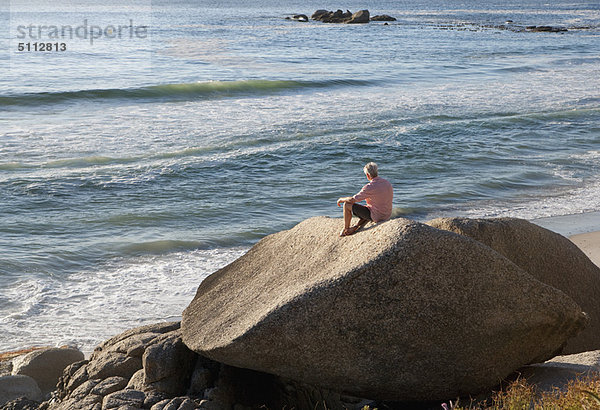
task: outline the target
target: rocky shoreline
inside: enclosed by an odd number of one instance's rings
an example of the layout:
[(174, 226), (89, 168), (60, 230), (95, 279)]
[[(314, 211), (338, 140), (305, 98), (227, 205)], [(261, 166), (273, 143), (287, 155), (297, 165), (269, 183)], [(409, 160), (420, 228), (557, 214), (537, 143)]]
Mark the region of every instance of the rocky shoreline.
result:
[(289, 408), (301, 409), (439, 408), (441, 402), (461, 397), (485, 397), (502, 382), (523, 374), (545, 388), (557, 387), (578, 375), (600, 371), (600, 310), (594, 302), (600, 297), (600, 269), (569, 239), (523, 220), (509, 218), (489, 219), (438, 218), (425, 224), (401, 218), (371, 226), (350, 237), (339, 238), (339, 219), (320, 217), (305, 220), (292, 229), (265, 237), (242, 257), (204, 279), (180, 322), (159, 323), (128, 330), (98, 345), (87, 360), (73, 347), (39, 349), (21, 353), (0, 367), (12, 374), (0, 377), (0, 408), (50, 410), (91, 409), (155, 410)]
[[(440, 409), (441, 402), (379, 402), (375, 400), (361, 399), (251, 370), (231, 367), (181, 349), (179, 356), (162, 343), (179, 339), (179, 322), (148, 325), (126, 331), (101, 344), (90, 359), (73, 363), (66, 367), (54, 390), (41, 397), (35, 395), (36, 386), (4, 403), (6, 397), (2, 381), (13, 381), (23, 377), (11, 376), (12, 358), (0, 360), (0, 410), (119, 409), (185, 410), (200, 409), (229, 409), (242, 410), (259, 408), (334, 409), (363, 409), (366, 405), (370, 408), (408, 409)], [(567, 356), (559, 356), (545, 363), (527, 366), (518, 370), (506, 380), (524, 377), (541, 391), (552, 391), (567, 385), (569, 381), (587, 375), (600, 372), (600, 350)], [(186, 356), (192, 359), (184, 378), (164, 377), (161, 388), (154, 382), (146, 383), (144, 363), (142, 358), (142, 367), (127, 378), (138, 365), (125, 369), (123, 355), (133, 357), (152, 346), (170, 360)], [(484, 394), (474, 398), (485, 401), (489, 394)], [(146, 359), (146, 366), (152, 369), (152, 359)], [(169, 364), (165, 368), (165, 375), (174, 367)], [(169, 393), (164, 391), (177, 387)], [(90, 375), (89, 368), (95, 369)], [(154, 364), (161, 365), (158, 359)], [(469, 402), (472, 398), (463, 400)]]
[[(27, 376), (20, 373), (0, 376), (0, 409), (42, 410), (62, 410), (147, 409), (156, 410), (229, 409), (242, 410), (263, 407), (273, 409), (284, 408), (313, 409), (320, 405), (330, 409), (361, 409), (366, 405), (375, 405), (374, 401), (349, 396), (261, 372), (233, 367), (211, 360), (188, 349), (182, 342), (179, 321), (144, 326), (129, 330), (110, 339), (98, 346), (87, 360), (74, 361), (66, 366), (61, 366), (55, 362), (51, 363), (62, 376), (54, 378), (56, 388), (42, 394), (36, 384), (46, 383), (49, 377), (43, 372)], [(16, 397), (10, 398), (5, 388), (8, 383), (12, 383)], [(72, 356), (71, 349), (62, 349), (66, 356)], [(30, 363), (30, 355), (26, 354), (21, 358)], [(61, 349), (41, 349), (36, 352)]]

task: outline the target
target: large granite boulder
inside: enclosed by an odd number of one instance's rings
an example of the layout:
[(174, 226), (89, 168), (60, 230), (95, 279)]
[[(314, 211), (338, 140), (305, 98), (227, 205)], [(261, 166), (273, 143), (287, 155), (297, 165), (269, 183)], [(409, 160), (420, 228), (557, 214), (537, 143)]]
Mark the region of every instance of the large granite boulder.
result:
[(338, 236), (342, 220), (317, 217), (306, 220), (293, 228), (264, 238), (242, 257), (206, 278), (200, 285), (193, 301), (183, 313), (182, 328), (183, 342), (192, 349), (212, 359), (235, 366), (258, 370), (361, 397), (396, 400), (426, 400), (445, 399), (474, 392), (495, 385), (514, 370), (526, 364), (544, 361), (559, 352), (566, 341), (585, 326), (586, 318), (577, 304), (562, 292), (537, 280), (506, 258), (489, 247), (467, 237), (404, 219), (395, 219), (344, 238)]
[(450, 218), (441, 218), (427, 222), (429, 225), (471, 237), (487, 245), (509, 259), (538, 280), (563, 291), (575, 301), (589, 317), (589, 323), (585, 330), (576, 337), (568, 341), (563, 353), (570, 354), (600, 349), (600, 269), (573, 243), (563, 236), (522, 219), (508, 218), (482, 219)]

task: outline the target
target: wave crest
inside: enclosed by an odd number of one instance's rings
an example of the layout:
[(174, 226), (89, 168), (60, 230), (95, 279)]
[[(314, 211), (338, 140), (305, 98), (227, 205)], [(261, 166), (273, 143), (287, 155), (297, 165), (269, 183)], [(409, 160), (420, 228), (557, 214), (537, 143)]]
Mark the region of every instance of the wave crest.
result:
[(178, 101), (201, 99), (218, 99), (230, 97), (270, 94), (282, 91), (309, 88), (319, 89), (324, 88), (348, 86), (367, 86), (373, 83), (369, 81), (356, 80), (296, 81), (292, 80), (258, 80), (224, 81), (216, 81), (192, 83), (156, 85), (143, 87), (122, 89), (99, 89), (56, 92), (47, 92), (19, 94), (0, 96), (0, 106), (40, 105), (82, 100), (155, 100)]

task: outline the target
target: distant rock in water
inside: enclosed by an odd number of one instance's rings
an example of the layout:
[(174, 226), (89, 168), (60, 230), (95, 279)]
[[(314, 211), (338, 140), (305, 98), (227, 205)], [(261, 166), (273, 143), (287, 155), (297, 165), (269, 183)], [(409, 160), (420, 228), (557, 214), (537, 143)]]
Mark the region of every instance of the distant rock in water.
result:
[(506, 30), (521, 33), (533, 33), (538, 32), (557, 33), (561, 33), (573, 30), (588, 30), (593, 28), (589, 26), (571, 26), (567, 27), (551, 26), (539, 26), (515, 24), (513, 20), (507, 20), (502, 24), (483, 24), (472, 22), (473, 23), (466, 22), (437, 24), (433, 27), (443, 30), (475, 31), (490, 30)]
[(322, 9), (319, 9), (312, 14), (311, 19), (321, 21), (322, 17), (327, 14), (331, 13), (330, 11)]
[(558, 353), (566, 341), (585, 326), (586, 318), (577, 304), (562, 292), (537, 280), (501, 254), (474, 239), (405, 219), (394, 219), (345, 238), (338, 237), (342, 220), (317, 217), (306, 220), (289, 230), (265, 237), (242, 257), (206, 278), (200, 285), (193, 301), (184, 311), (182, 325), (183, 342), (191, 349), (212, 359), (235, 366), (261, 371), (362, 397), (395, 400), (440, 400), (476, 392), (494, 385), (521, 366), (546, 360)]
[(525, 28), (529, 31), (538, 32), (566, 32), (569, 30), (563, 27), (545, 26), (528, 26)]
[(347, 24), (364, 24), (369, 22), (370, 20), (370, 14), (368, 10), (360, 10), (352, 15), (350, 19), (351, 20), (346, 21)]
[(286, 17), (286, 19), (290, 20), (294, 19), (293, 20), (301, 22), (308, 22), (308, 16), (307, 16), (303, 14), (297, 14), (290, 17)]
[(426, 223), (436, 228), (447, 230), (470, 237), (485, 244), (506, 257), (538, 280), (562, 291), (574, 300), (588, 316), (590, 321), (586, 329), (576, 337), (568, 341), (562, 354), (570, 354), (600, 349), (600, 287), (600, 269), (573, 243), (567, 238), (525, 220), (512, 218), (478, 219), (456, 218), (439, 218)]
[(383, 15), (377, 15), (370, 18), (371, 21), (396, 21), (397, 19), (391, 16), (385, 14)]
[(320, 21), (326, 23), (347, 23), (351, 24), (364, 23), (369, 23), (369, 10), (361, 10), (353, 14), (347, 9), (345, 13), (340, 9), (336, 10), (335, 12), (321, 9), (314, 12), (311, 17), (314, 20)]

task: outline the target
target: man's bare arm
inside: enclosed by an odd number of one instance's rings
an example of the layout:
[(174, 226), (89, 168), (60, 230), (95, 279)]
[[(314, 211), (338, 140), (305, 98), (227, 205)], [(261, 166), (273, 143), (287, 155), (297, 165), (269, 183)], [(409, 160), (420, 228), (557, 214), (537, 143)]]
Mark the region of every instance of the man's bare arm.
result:
[(337, 205), (340, 206), (341, 206), (342, 203), (348, 203), (351, 205), (352, 205), (356, 202), (354, 198), (352, 197), (342, 197), (337, 200)]

